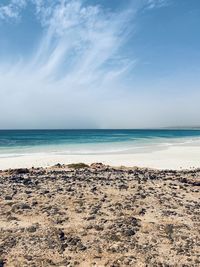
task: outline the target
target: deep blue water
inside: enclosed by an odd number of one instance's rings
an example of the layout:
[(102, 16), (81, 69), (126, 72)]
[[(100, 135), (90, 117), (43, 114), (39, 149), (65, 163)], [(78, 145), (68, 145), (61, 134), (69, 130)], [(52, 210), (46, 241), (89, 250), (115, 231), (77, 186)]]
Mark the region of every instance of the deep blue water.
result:
[(101, 152), (105, 151), (112, 152), (114, 147), (118, 151), (123, 148), (127, 149), (149, 144), (170, 144), (190, 141), (195, 140), (200, 138), (200, 130), (0, 130), (0, 154), (20, 151), (29, 152), (33, 151), (37, 152), (49, 151), (57, 151), (62, 150), (67, 152), (65, 153), (77, 153), (82, 149), (85, 153), (95, 150), (101, 149)]

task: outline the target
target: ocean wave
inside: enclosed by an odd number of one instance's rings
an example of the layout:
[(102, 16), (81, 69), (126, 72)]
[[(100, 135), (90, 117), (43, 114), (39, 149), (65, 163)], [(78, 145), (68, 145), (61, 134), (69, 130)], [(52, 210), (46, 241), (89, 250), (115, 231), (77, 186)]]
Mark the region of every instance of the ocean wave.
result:
[[(15, 144), (15, 141), (9, 140), (2, 138), (0, 142), (0, 158), (18, 157), (26, 155), (39, 154), (45, 153), (45, 154), (68, 155), (90, 155), (113, 154), (125, 154), (151, 152), (159, 150), (167, 149), (174, 146), (190, 146), (200, 145), (200, 131), (198, 136), (177, 136), (168, 138), (168, 137), (153, 136), (149, 137), (149, 135), (140, 137), (140, 138), (128, 136), (127, 139), (120, 140), (116, 141), (111, 135), (107, 140), (107, 142), (104, 142), (105, 137), (104, 135), (100, 142), (98, 142), (99, 139), (95, 136), (88, 142), (84, 142), (84, 138), (81, 143), (76, 141), (78, 140), (75, 138), (73, 143), (69, 142), (60, 142), (59, 138), (50, 143), (46, 142), (45, 143), (37, 142), (32, 145), (29, 144), (25, 146), (21, 144), (20, 146)], [(114, 133), (120, 135), (122, 133)], [(7, 146), (5, 144), (7, 141)], [(81, 138), (79, 135), (79, 139)], [(1, 145), (3, 143), (5, 145)]]

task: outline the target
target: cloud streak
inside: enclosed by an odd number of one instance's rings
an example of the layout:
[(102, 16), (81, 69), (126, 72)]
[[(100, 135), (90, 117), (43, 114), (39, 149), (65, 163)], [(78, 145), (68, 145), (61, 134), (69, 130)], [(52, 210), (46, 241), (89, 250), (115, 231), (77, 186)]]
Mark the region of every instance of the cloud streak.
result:
[[(6, 21), (20, 18), (22, 10), (34, 5), (34, 14), (40, 25), (40, 37), (37, 48), (32, 54), (31, 58), (26, 57), (22, 54), (19, 60), (11, 63), (5, 62), (0, 62), (0, 128), (111, 128), (152, 127), (160, 125), (162, 114), (167, 114), (162, 102), (156, 101), (151, 92), (144, 94), (140, 93), (140, 88), (133, 83), (126, 83), (137, 61), (135, 57), (128, 55), (126, 50), (127, 44), (134, 31), (135, 20), (140, 9), (161, 7), (166, 1), (146, 0), (138, 5), (133, 4), (124, 10), (113, 12), (98, 5), (87, 5), (83, 0), (42, 1), (44, 0), (16, 1), (12, 0), (7, 6), (0, 6), (0, 18)], [(170, 108), (170, 101), (166, 99), (166, 106)], [(22, 16), (20, 23), (27, 23)], [(171, 110), (175, 110), (173, 104)]]
[[(93, 6), (83, 7), (81, 1), (62, 1), (62, 3), (47, 9), (42, 6), (39, 9), (39, 13), (42, 23), (46, 30), (46, 34), (44, 36), (37, 54), (34, 60), (34, 63), (39, 66), (44, 77), (53, 76), (58, 79), (59, 78), (69, 82), (75, 80), (77, 80), (88, 83), (96, 79), (101, 79), (105, 74), (103, 70), (106, 63), (110, 64), (110, 66), (106, 71), (108, 75), (109, 69), (115, 64), (115, 57), (125, 38), (128, 22), (130, 18), (128, 12), (126, 12), (119, 14), (109, 14), (105, 13), (97, 6)], [(124, 69), (122, 58), (120, 69)], [(115, 69), (119, 73), (119, 67)]]
[(147, 8), (150, 9), (160, 8), (168, 5), (170, 0), (148, 0), (147, 3)]
[[(0, 65), (0, 85), (1, 83), (0, 97), (4, 100), (0, 108), (1, 115), (7, 113), (7, 119), (0, 118), (2, 127), (7, 128), (11, 124), (15, 127), (24, 127), (24, 124), (31, 128), (40, 127), (44, 124), (48, 127), (99, 127), (98, 122), (98, 117), (101, 112), (98, 108), (98, 102), (103, 103), (106, 97), (116, 93), (121, 87), (122, 79), (133, 65), (134, 60), (121, 55), (119, 52), (127, 41), (130, 33), (130, 21), (134, 19), (135, 10), (124, 10), (120, 12), (113, 13), (96, 5), (84, 5), (81, 0), (44, 1), (36, 0), (34, 2), (36, 15), (41, 24), (43, 34), (36, 51), (30, 59), (23, 58), (11, 66)], [(27, 2), (23, 1), (17, 2), (13, 0), (10, 4), (1, 8), (1, 10), (9, 9), (11, 12), (0, 16), (2, 17), (6, 15), (11, 18), (16, 18), (20, 16), (20, 9), (25, 8)], [(8, 106), (7, 106), (8, 101), (13, 108), (7, 112)], [(53, 121), (46, 122), (49, 115)], [(16, 126), (12, 124), (15, 117)]]

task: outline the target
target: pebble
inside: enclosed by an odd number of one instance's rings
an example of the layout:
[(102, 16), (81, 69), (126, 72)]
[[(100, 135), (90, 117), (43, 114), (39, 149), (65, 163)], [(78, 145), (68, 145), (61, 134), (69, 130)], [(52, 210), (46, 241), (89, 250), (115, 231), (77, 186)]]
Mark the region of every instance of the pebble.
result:
[[(3, 222), (0, 233), (0, 256), (5, 260), (0, 260), (0, 267), (6, 267), (5, 262), (9, 262), (10, 266), (48, 266), (93, 266), (91, 265), (108, 267), (115, 266), (174, 266), (175, 262), (183, 266), (198, 266), (199, 262), (197, 253), (200, 241), (198, 235), (199, 210), (200, 206), (198, 200), (200, 180), (200, 169), (184, 171), (162, 170), (152, 170), (144, 168), (128, 168), (122, 167), (116, 168), (104, 165), (96, 162), (89, 167), (75, 169), (59, 164), (50, 168), (39, 168), (11, 170), (0, 172), (0, 184), (1, 202), (0, 217)], [(165, 248), (161, 252), (160, 247)]]

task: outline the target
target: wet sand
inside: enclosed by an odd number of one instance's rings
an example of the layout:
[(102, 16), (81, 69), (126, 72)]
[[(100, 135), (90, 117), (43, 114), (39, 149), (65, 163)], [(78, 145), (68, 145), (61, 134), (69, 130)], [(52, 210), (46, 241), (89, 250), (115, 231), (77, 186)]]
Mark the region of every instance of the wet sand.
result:
[(0, 161), (0, 169), (17, 168), (21, 168), (42, 167), (46, 167), (54, 165), (58, 163), (65, 164), (81, 162), (88, 164), (95, 162), (101, 162), (113, 166), (124, 166), (131, 167), (135, 166), (152, 168), (163, 169), (173, 169), (178, 170), (183, 169), (196, 168), (200, 167), (200, 146), (173, 146), (163, 150), (153, 151), (148, 151), (139, 153), (125, 154), (97, 154), (89, 155), (85, 154), (81, 155), (63, 155), (52, 153), (38, 153), (26, 154), (22, 156), (16, 156), (8, 157), (1, 154)]

